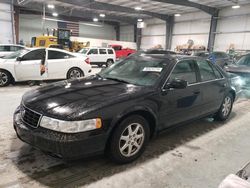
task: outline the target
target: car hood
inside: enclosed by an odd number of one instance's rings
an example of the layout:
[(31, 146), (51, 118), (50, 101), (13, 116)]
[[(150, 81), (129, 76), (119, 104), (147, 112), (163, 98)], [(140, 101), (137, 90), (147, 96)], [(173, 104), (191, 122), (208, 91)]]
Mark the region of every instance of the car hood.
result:
[(16, 60), (14, 59), (8, 59), (0, 58), (0, 63), (12, 63)]
[(243, 65), (239, 65), (233, 64), (235, 65), (229, 65), (224, 69), (228, 72), (239, 73), (250, 73), (250, 66)]
[(62, 119), (80, 118), (84, 115), (109, 105), (116, 104), (136, 97), (143, 96), (148, 92), (153, 91), (153, 89), (146, 87), (123, 83), (116, 81), (103, 79), (97, 76), (92, 76), (87, 78), (70, 81), (63, 81), (48, 85), (25, 93), (23, 97), (22, 102), (26, 107), (47, 116)]

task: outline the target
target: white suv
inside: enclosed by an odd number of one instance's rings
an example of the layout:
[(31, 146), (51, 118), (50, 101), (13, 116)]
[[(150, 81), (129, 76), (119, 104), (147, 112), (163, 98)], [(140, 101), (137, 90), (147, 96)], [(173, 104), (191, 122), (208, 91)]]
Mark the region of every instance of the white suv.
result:
[(89, 58), (91, 65), (99, 65), (97, 66), (102, 67), (104, 64), (107, 67), (111, 65), (115, 62), (116, 57), (115, 52), (113, 48), (107, 48), (95, 47), (91, 47), (89, 48), (85, 48), (81, 49), (78, 53), (85, 56)]

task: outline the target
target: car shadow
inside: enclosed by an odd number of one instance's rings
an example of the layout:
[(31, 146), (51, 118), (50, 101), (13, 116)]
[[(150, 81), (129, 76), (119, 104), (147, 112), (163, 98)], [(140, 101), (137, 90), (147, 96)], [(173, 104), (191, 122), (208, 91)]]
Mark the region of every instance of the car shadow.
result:
[[(109, 177), (127, 170), (133, 168), (149, 160), (156, 158), (165, 153), (174, 151), (179, 146), (185, 146), (195, 151), (201, 149), (197, 146), (190, 146), (188, 142), (226, 124), (214, 121), (210, 118), (207, 118), (184, 125), (176, 127), (166, 132), (159, 134), (156, 138), (152, 139), (143, 155), (138, 159), (130, 164), (122, 165), (118, 165), (109, 160), (107, 157), (102, 156), (98, 156), (80, 160), (71, 162), (63, 162), (62, 160), (51, 157), (33, 148), (26, 144), (22, 145), (17, 156), (12, 161), (18, 169), (26, 175), (24, 178), (19, 178), (19, 182), (28, 186), (33, 181), (37, 182), (43, 185), (51, 187), (74, 187), (83, 186), (97, 181), (106, 177)], [(13, 139), (11, 147), (15, 148), (16, 145), (20, 145), (20, 141), (17, 139)], [(230, 119), (235, 118), (236, 113), (232, 112)], [(177, 155), (174, 157), (181, 157), (181, 155)]]

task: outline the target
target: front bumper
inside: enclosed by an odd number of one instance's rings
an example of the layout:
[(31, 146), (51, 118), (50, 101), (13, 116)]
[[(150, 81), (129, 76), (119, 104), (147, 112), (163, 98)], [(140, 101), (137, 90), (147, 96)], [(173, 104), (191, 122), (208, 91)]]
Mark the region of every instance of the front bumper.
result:
[(14, 113), (14, 128), (19, 139), (44, 152), (57, 157), (61, 158), (65, 160), (72, 160), (99, 154), (103, 153), (106, 143), (107, 139), (107, 135), (103, 133), (98, 133), (98, 135), (95, 131), (91, 131), (80, 133), (70, 134), (66, 133), (62, 133), (43, 128), (42, 127), (34, 128), (31, 127), (22, 122), (19, 110)]

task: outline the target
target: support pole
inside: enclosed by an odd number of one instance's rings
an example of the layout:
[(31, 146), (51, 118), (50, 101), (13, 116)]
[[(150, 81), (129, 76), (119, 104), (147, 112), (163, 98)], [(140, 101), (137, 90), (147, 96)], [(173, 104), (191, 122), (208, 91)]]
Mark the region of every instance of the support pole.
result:
[(215, 38), (216, 36), (217, 25), (219, 13), (219, 11), (217, 11), (214, 15), (213, 14), (211, 18), (210, 29), (208, 42), (208, 46), (207, 48), (209, 52), (212, 52), (214, 49)]
[(134, 42), (136, 42), (137, 46), (137, 50), (140, 50), (141, 46), (142, 31), (142, 29), (137, 27), (136, 23), (134, 26)]
[(120, 41), (120, 23), (119, 23), (115, 26), (116, 36), (116, 40), (119, 41)]
[(172, 40), (173, 30), (174, 22), (174, 18), (175, 17), (171, 16), (166, 20), (166, 40), (165, 38), (166, 42), (166, 50), (170, 50), (171, 48)]

